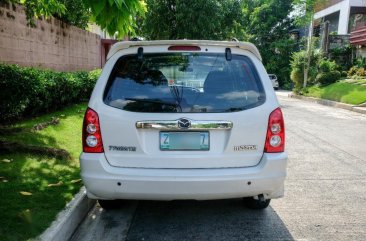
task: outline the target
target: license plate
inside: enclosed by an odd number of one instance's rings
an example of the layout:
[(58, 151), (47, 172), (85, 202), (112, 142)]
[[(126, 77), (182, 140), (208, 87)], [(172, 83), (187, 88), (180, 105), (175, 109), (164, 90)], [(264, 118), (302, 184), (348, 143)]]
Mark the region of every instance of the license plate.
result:
[(163, 150), (171, 150), (169, 151), (178, 150), (200, 150), (205, 151), (209, 150), (209, 132), (160, 132), (160, 149)]

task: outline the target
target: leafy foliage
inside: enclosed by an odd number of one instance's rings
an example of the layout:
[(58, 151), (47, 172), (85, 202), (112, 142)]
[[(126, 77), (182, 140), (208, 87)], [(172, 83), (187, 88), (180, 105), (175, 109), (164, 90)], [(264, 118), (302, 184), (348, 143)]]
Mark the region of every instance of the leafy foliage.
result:
[(353, 67), (352, 66), (348, 72), (348, 75), (347, 76), (351, 78), (357, 79), (358, 78), (364, 78), (366, 75), (366, 71), (364, 67), (360, 67), (354, 66)]
[(325, 86), (336, 82), (336, 81), (340, 79), (341, 75), (342, 74), (338, 71), (332, 71), (328, 72), (321, 72), (317, 74), (316, 78), (316, 82), (320, 84), (321, 86)]
[(91, 20), (107, 31), (112, 36), (116, 34), (121, 38), (129, 33), (133, 33), (136, 27), (136, 19), (143, 16), (146, 10), (146, 8), (143, 0), (84, 0), (85, 5), (90, 7), (91, 12), (92, 16)]
[(137, 34), (148, 39), (199, 39), (228, 40), (232, 38), (236, 38), (242, 41), (246, 41), (253, 42), (258, 48), (262, 55), (264, 64), (269, 72), (277, 75), (281, 86), (289, 81), (290, 70), (289, 66), (291, 54), (294, 50), (296, 46), (296, 42), (289, 37), (289, 31), (293, 26), (293, 22), (290, 14), (292, 10), (292, 1), (270, 0), (187, 0), (147, 0), (147, 11), (145, 20), (140, 19), (139, 28)]
[(10, 2), (14, 3), (23, 4), (25, 7), (26, 16), (28, 21), (31, 26), (34, 26), (34, 17), (38, 18), (43, 17), (47, 18), (55, 14), (60, 16), (64, 14), (66, 10), (65, 6), (57, 0), (4, 0), (0, 0), (3, 2)]
[[(291, 79), (294, 83), (295, 86), (294, 91), (299, 93), (303, 85), (304, 79), (304, 67), (307, 60), (307, 55), (306, 51), (300, 51), (298, 52), (294, 52), (292, 55), (292, 59), (290, 64), (291, 68)], [(318, 72), (318, 68), (317, 66), (319, 61), (321, 57), (321, 53), (317, 53), (313, 51), (311, 53), (311, 59), (309, 71), (308, 81), (310, 85), (315, 83), (315, 79)]]
[(341, 68), (335, 63), (337, 62), (326, 59), (320, 59), (317, 65), (318, 65), (318, 73), (316, 77), (316, 83), (324, 86), (327, 85), (331, 84), (339, 80), (341, 76), (341, 73), (337, 70)]
[(326, 72), (337, 71), (337, 70), (339, 67), (336, 63), (335, 61), (331, 61), (326, 59), (321, 59), (319, 62), (319, 71), (322, 72)]
[(62, 15), (55, 13), (55, 16), (64, 22), (82, 29), (86, 29), (91, 15), (91, 13), (87, 5), (84, 4), (83, 0), (56, 0), (60, 3), (64, 5), (66, 10)]
[(25, 7), (25, 11), (28, 22), (31, 26), (35, 26), (34, 18), (49, 18), (50, 16), (54, 16), (58, 18), (64, 22), (78, 27), (84, 29), (87, 27), (90, 16), (90, 12), (87, 6), (83, 4), (83, 0), (0, 0), (0, 2), (10, 2), (18, 4), (23, 4)]
[(325, 4), (329, 2), (329, 0), (292, 0), (292, 3), (295, 11), (293, 13), (295, 16), (294, 20), (295, 20), (296, 25), (301, 27), (306, 26), (308, 26), (312, 19), (317, 6), (320, 7)]
[(290, 38), (289, 32), (294, 26), (293, 20), (290, 16), (293, 9), (292, 2), (290, 1), (272, 0), (258, 0), (254, 1), (250, 0), (243, 0), (241, 3), (243, 14), (242, 21), (243, 35), (238, 37), (256, 44), (262, 55), (264, 64), (266, 67), (268, 72), (276, 74), (279, 78), (280, 86), (282, 86), (286, 83), (290, 82), (289, 76), (291, 71), (290, 66), (291, 55), (296, 47), (296, 42)]
[(354, 60), (354, 65), (348, 70), (347, 75), (349, 77), (355, 79), (364, 78), (366, 75), (366, 58), (359, 57)]
[(329, 56), (328, 54), (329, 59), (334, 60), (337, 64), (341, 66), (343, 71), (345, 71), (349, 69), (352, 65), (352, 48), (350, 44), (346, 45), (330, 49), (329, 52)]
[(155, 39), (209, 39), (220, 40), (227, 39), (235, 36), (234, 30), (238, 23), (241, 13), (239, 1), (235, 0), (226, 0), (222, 1), (216, 0), (147, 0), (147, 12), (144, 20), (140, 21), (140, 28), (138, 34), (148, 39), (154, 40)]
[(319, 0), (293, 0), (294, 7), (296, 11), (296, 15), (295, 21), (298, 26), (306, 26), (311, 20), (314, 13), (314, 7), (317, 2), (319, 2)]
[(295, 90), (297, 90), (301, 88), (303, 84), (304, 78), (304, 67), (306, 59), (306, 52), (304, 51), (299, 51), (301, 52), (297, 52), (293, 53), (292, 57), (291, 66), (292, 69), (290, 79), (294, 82), (295, 86)]
[(364, 57), (359, 57), (355, 59), (354, 64), (355, 66), (361, 68), (361, 67), (365, 67), (366, 69), (366, 58)]
[(356, 73), (358, 76), (364, 76), (362, 77), (366, 76), (366, 70), (362, 67), (358, 69)]
[(0, 65), (0, 94), (2, 98), (0, 105), (0, 122), (8, 121), (25, 116), (31, 116), (57, 109), (73, 103), (77, 103), (82, 101), (88, 99), (98, 77), (98, 73), (90, 72), (78, 72), (72, 73), (56, 72), (48, 70), (41, 70), (33, 68), (21, 67), (14, 65)]

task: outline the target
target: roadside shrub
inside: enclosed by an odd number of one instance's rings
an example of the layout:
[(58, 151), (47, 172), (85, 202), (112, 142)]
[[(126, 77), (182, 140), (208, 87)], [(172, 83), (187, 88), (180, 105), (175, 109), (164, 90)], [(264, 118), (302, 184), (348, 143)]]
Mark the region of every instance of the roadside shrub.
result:
[(282, 89), (287, 90), (292, 90), (294, 87), (294, 85), (292, 81), (288, 81), (284, 82), (284, 84), (282, 85)]
[(341, 71), (341, 77), (346, 78), (348, 75), (347, 71)]
[(353, 66), (349, 69), (348, 73), (348, 77), (352, 77), (352, 76), (356, 75), (358, 68), (357, 66)]
[(322, 72), (327, 72), (336, 71), (338, 68), (338, 66), (335, 61), (331, 61), (326, 59), (321, 59), (319, 62), (319, 71)]
[(3, 123), (26, 116), (32, 116), (47, 112), (52, 111), (73, 103), (77, 103), (88, 99), (91, 93), (97, 79), (99, 77), (100, 71), (85, 72), (85, 71), (69, 73), (61, 72), (57, 72), (49, 70), (42, 70), (34, 68), (22, 67), (14, 65), (8, 65), (0, 64), (0, 94), (1, 98), (0, 107), (0, 122)]
[(291, 69), (290, 79), (293, 81), (294, 85), (294, 89), (297, 90), (302, 88), (304, 80), (304, 67), (306, 55), (306, 52), (304, 51), (299, 51), (301, 52), (296, 52), (292, 54)]
[(366, 73), (365, 68), (359, 68), (356, 73), (358, 76), (366, 76)]
[(291, 79), (294, 83), (294, 87), (297, 88), (301, 88), (303, 84), (304, 79), (304, 75), (303, 70), (298, 68), (293, 68), (295, 69), (292, 69), (290, 77)]
[(350, 44), (344, 44), (344, 45), (329, 49), (329, 53), (328, 55), (329, 59), (334, 60), (340, 67), (339, 71), (343, 70), (344, 71), (348, 70), (352, 65), (352, 48)]
[(341, 75), (342, 74), (338, 71), (332, 71), (330, 72), (322, 72), (318, 74), (316, 78), (316, 82), (323, 86), (328, 85), (334, 83), (338, 80), (340, 79)]
[(366, 68), (366, 58), (364, 57), (357, 57), (354, 61), (353, 65), (358, 68)]
[(341, 78), (341, 73), (338, 71), (339, 67), (336, 63), (335, 61), (331, 61), (327, 59), (320, 59), (318, 65), (318, 69), (319, 71), (317, 75), (315, 80), (316, 84), (323, 85), (321, 86), (328, 85), (334, 83)]
[[(297, 52), (292, 53), (291, 69), (290, 79), (294, 82), (294, 91), (301, 90), (304, 80), (304, 70), (305, 62), (307, 61), (307, 57), (306, 51), (301, 51)], [(315, 79), (318, 71), (317, 68), (317, 64), (320, 58), (321, 54), (322, 53), (318, 53), (312, 52), (309, 71), (308, 72), (308, 85), (312, 85), (315, 83)]]

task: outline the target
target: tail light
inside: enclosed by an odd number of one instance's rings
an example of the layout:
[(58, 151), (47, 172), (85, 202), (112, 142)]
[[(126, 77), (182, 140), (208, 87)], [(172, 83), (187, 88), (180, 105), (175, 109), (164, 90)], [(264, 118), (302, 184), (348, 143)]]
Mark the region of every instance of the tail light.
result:
[(97, 113), (93, 110), (89, 108), (88, 108), (84, 116), (82, 141), (83, 143), (83, 152), (92, 153), (100, 153), (104, 152), (101, 133), (100, 126), (99, 118)]
[(277, 108), (270, 114), (269, 119), (267, 132), (265, 145), (264, 150), (264, 152), (269, 153), (271, 153), (284, 152), (285, 144), (285, 134), (284, 121), (282, 112), (280, 108)]

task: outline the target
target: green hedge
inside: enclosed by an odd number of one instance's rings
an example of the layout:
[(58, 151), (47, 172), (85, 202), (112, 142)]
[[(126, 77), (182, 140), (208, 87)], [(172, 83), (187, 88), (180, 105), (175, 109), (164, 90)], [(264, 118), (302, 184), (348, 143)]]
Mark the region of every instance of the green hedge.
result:
[(336, 82), (337, 81), (341, 78), (341, 73), (338, 71), (331, 71), (329, 72), (323, 72), (319, 73), (316, 77), (316, 82), (320, 84), (321, 86), (325, 86)]
[(70, 104), (85, 101), (89, 98), (93, 88), (100, 74), (100, 70), (96, 70), (89, 72), (82, 71), (69, 73), (65, 72), (57, 72), (49, 70), (42, 70), (34, 68), (25, 67), (21, 67), (14, 65), (10, 65), (0, 64), (0, 94), (1, 98), (0, 107), (0, 122), (4, 123), (27, 116), (32, 116), (55, 110)]

